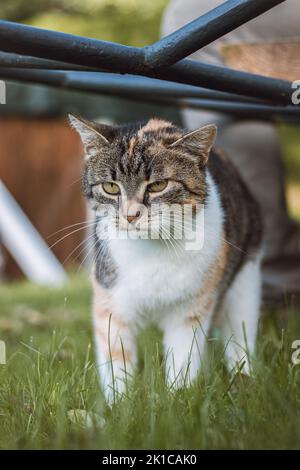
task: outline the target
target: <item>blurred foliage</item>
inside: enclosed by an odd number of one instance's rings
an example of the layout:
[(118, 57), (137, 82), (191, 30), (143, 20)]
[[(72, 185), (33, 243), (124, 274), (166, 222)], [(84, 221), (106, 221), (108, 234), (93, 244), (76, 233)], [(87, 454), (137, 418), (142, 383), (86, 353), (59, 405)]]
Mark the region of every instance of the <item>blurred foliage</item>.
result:
[(292, 217), (297, 221), (300, 222), (300, 142), (299, 138), (300, 132), (300, 126), (298, 125), (280, 124), (278, 127), (282, 150), (284, 157), (284, 167), (287, 184), (286, 190), (287, 202), (290, 215)]
[(287, 176), (290, 182), (300, 184), (300, 142), (299, 138), (300, 132), (300, 126), (295, 124), (295, 125), (280, 124), (279, 129), (279, 133), (281, 140), (283, 153), (285, 158), (285, 168)]
[(148, 2), (141, 0), (87, 0), (83, 2), (79, 0), (9, 0), (9, 2), (0, 2), (0, 18), (8, 20), (21, 22), (44, 28), (111, 41), (119, 42), (129, 45), (141, 46), (149, 44), (159, 38), (160, 16), (169, 0), (152, 0)]

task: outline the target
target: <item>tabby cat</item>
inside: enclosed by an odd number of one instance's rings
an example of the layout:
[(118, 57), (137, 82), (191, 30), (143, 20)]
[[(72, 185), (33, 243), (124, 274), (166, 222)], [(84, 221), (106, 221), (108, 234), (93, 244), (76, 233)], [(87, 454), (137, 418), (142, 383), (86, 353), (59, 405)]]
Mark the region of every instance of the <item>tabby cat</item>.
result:
[[(261, 268), (262, 234), (260, 216), (257, 206), (235, 168), (219, 150), (213, 148), (216, 136), (216, 127), (211, 125), (186, 133), (166, 120), (152, 119), (143, 124), (108, 126), (69, 115), (71, 124), (81, 136), (85, 152), (85, 167), (83, 179), (83, 191), (95, 213), (94, 245), (95, 251), (92, 279), (94, 292), (93, 313), (98, 363), (103, 390), (109, 403), (124, 392), (127, 378), (131, 377), (137, 361), (136, 336), (141, 327), (155, 323), (163, 332), (167, 382), (176, 388), (189, 384), (197, 376), (207, 336), (213, 320), (217, 314), (229, 367), (243, 366), (243, 372), (250, 373), (250, 358), (254, 351), (259, 316), (261, 292)], [(195, 227), (201, 233), (201, 245), (187, 247), (187, 240)], [(182, 209), (192, 207), (190, 221), (182, 217)], [(184, 229), (182, 238), (173, 236), (178, 228)], [(168, 209), (171, 205), (176, 208), (170, 216)]]

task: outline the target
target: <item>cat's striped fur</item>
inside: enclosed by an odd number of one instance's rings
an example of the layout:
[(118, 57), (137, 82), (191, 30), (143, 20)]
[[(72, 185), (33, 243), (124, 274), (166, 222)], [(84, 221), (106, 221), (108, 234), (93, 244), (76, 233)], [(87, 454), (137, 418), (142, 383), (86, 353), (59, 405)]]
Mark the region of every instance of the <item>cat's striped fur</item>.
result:
[[(136, 335), (139, 329), (150, 323), (158, 325), (163, 330), (166, 359), (166, 371), (168, 382), (177, 387), (194, 379), (197, 375), (206, 338), (214, 316), (218, 313), (227, 357), (231, 367), (245, 358), (244, 371), (250, 371), (246, 345), (250, 356), (254, 351), (260, 302), (261, 223), (258, 208), (236, 170), (220, 151), (212, 149), (216, 133), (215, 126), (209, 126), (187, 134), (170, 123), (159, 119), (152, 119), (144, 124), (111, 127), (89, 122), (74, 116), (70, 116), (71, 123), (81, 136), (85, 149), (85, 171), (83, 181), (84, 193), (96, 212), (97, 228), (95, 232), (95, 261), (93, 269), (94, 304), (93, 309), (98, 362), (104, 392), (109, 402), (113, 400), (114, 392), (124, 392), (126, 370), (130, 378), (136, 364)], [(123, 204), (119, 198), (105, 193), (102, 186), (106, 182), (116, 182), (122, 194), (128, 198), (126, 213), (121, 212), (121, 228), (125, 231), (133, 226), (126, 220), (127, 214), (138, 214), (142, 221), (153, 204), (177, 204), (182, 207), (187, 204), (193, 206), (193, 220), (201, 217), (204, 209), (204, 240), (202, 249), (189, 251), (184, 248), (184, 240), (118, 239), (104, 239), (100, 236), (103, 223), (115, 224), (117, 219), (108, 212), (104, 218), (101, 207), (108, 205), (116, 208)], [(166, 189), (153, 194), (148, 189), (153, 181), (167, 181)], [(154, 217), (149, 224), (158, 224)], [(179, 223), (177, 217), (172, 224)]]

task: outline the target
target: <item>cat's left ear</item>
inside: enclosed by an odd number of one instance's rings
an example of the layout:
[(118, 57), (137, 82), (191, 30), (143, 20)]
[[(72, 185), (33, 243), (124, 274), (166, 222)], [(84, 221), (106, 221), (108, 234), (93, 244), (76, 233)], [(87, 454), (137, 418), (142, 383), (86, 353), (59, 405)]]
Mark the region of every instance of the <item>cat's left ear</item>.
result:
[(96, 146), (108, 146), (113, 139), (114, 135), (114, 127), (107, 125), (98, 123), (93, 121), (89, 121), (83, 118), (70, 113), (68, 115), (69, 121), (71, 125), (79, 134), (86, 151), (91, 147)]
[(205, 166), (208, 160), (209, 154), (215, 142), (217, 134), (217, 127), (211, 124), (203, 127), (194, 131), (188, 133), (173, 143), (168, 147), (173, 148), (181, 148), (188, 152), (193, 156), (196, 156), (200, 162), (202, 166)]

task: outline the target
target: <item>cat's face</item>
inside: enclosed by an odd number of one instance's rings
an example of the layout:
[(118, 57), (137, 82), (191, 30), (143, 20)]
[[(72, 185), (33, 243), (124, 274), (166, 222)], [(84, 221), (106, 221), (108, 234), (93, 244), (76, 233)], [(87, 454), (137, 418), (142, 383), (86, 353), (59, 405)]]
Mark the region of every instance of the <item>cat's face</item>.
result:
[(85, 169), (83, 181), (84, 192), (94, 210), (103, 215), (110, 224), (124, 231), (138, 230), (149, 233), (149, 227), (156, 237), (170, 226), (170, 207), (172, 207), (172, 224), (182, 224), (182, 209), (189, 205), (194, 210), (205, 202), (206, 190), (206, 163), (216, 136), (216, 127), (211, 125), (190, 133), (186, 134), (170, 123), (159, 119), (152, 119), (144, 125), (122, 126), (108, 126), (89, 121), (70, 115), (70, 123), (80, 134), (85, 150)]

